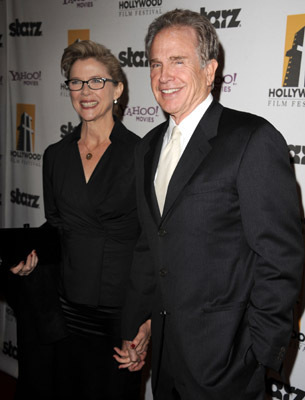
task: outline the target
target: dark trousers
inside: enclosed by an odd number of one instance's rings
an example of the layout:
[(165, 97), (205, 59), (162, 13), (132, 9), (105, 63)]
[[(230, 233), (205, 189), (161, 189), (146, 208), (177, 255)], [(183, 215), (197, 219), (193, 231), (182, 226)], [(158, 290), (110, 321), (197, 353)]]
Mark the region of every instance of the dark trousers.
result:
[(114, 352), (113, 346), (121, 346), (121, 341), (111, 337), (84, 337), (76, 335), (69, 335), (68, 337), (52, 345), (42, 345), (35, 343), (22, 345), (20, 349), (19, 368), (19, 377), (17, 387), (16, 400), (30, 399), (35, 400), (67, 400), (71, 399), (94, 400), (138, 400), (140, 395), (141, 373), (118, 369), (118, 364), (113, 357)]
[[(189, 370), (185, 368), (183, 359), (179, 356), (179, 352), (176, 347), (171, 328), (170, 316), (166, 316), (163, 325), (163, 339), (160, 366), (157, 372), (157, 382), (154, 394), (154, 400), (265, 400), (265, 368), (260, 364), (253, 365), (252, 373), (246, 383), (242, 377), (240, 381), (228, 385), (227, 389), (220, 389), (216, 384), (214, 388), (206, 388), (200, 385), (191, 374)], [(207, 364), (206, 368), (210, 367)]]

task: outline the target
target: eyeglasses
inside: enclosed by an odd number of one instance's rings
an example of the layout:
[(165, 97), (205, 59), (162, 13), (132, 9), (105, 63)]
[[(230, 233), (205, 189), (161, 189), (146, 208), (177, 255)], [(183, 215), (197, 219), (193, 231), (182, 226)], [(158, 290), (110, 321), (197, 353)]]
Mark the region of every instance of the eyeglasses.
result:
[(103, 89), (105, 85), (106, 82), (111, 82), (115, 85), (117, 85), (118, 81), (112, 79), (96, 77), (85, 81), (77, 79), (70, 79), (65, 81), (65, 83), (70, 91), (81, 91), (85, 83), (87, 84), (90, 89), (95, 90)]

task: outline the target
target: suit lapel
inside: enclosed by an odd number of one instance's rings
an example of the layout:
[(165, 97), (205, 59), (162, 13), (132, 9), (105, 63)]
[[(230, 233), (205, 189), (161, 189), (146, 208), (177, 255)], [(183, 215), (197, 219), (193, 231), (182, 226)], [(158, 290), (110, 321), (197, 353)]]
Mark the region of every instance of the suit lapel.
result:
[(218, 125), (220, 117), (223, 107), (218, 102), (213, 101), (196, 128), (174, 172), (169, 184), (162, 217), (163, 220), (166, 216), (181, 192), (211, 150), (212, 148), (209, 142), (211, 139), (217, 135)]
[(149, 206), (152, 212), (152, 214), (157, 224), (161, 217), (158, 205), (154, 187), (154, 179), (157, 167), (162, 146), (163, 140), (164, 135), (168, 127), (168, 121), (162, 125), (153, 137), (149, 145), (149, 147), (144, 157), (144, 187), (146, 199)]

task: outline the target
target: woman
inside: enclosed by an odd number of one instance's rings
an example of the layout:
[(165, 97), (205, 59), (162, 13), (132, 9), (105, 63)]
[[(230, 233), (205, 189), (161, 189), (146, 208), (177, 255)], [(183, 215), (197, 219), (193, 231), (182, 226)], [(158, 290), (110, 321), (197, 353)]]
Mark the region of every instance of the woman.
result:
[[(120, 330), (120, 314), (124, 299), (134, 246), (138, 236), (138, 225), (136, 211), (133, 153), (139, 138), (125, 128), (121, 122), (113, 116), (114, 108), (122, 94), (124, 77), (118, 60), (104, 46), (88, 40), (72, 43), (62, 55), (61, 65), (74, 109), (82, 120), (74, 132), (46, 149), (43, 162), (43, 180), (45, 213), (47, 221), (59, 230), (62, 252), (59, 288), (60, 300), (68, 332), (68, 336), (56, 343), (55, 384), (54, 399), (100, 399), (135, 400), (139, 398), (140, 378), (139, 372), (130, 373), (127, 369), (119, 369), (113, 355), (113, 347), (121, 347)], [(149, 326), (144, 324), (130, 346), (143, 356), (136, 357), (133, 364), (127, 356), (125, 365), (136, 371), (143, 365), (148, 339)], [(28, 275), (37, 265), (37, 256), (33, 251), (25, 261), (11, 270), (15, 274)]]

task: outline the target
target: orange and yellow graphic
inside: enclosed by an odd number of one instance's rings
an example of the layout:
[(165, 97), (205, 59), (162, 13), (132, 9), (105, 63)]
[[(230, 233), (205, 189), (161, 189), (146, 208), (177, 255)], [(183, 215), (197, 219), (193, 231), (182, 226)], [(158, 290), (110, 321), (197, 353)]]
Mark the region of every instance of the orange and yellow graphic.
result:
[(80, 29), (76, 30), (68, 30), (68, 46), (78, 40), (89, 40), (90, 38), (90, 30), (88, 29)]
[(283, 76), (282, 83), (283, 81), (283, 86), (294, 87), (304, 87), (305, 74), (305, 14), (301, 14), (297, 15), (293, 15), (287, 16), (287, 21), (285, 45), (284, 53)]

